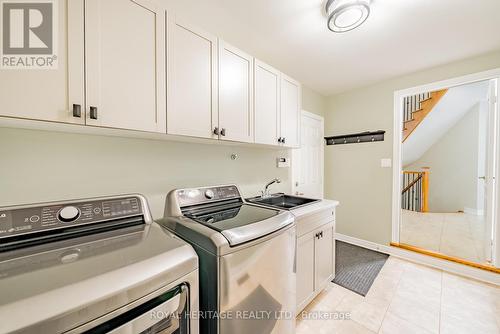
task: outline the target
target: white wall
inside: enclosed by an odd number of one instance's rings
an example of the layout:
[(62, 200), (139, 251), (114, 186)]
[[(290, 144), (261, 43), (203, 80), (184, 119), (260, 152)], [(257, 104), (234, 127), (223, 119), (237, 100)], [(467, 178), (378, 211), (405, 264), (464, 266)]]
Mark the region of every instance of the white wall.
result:
[(341, 204), (337, 211), (337, 232), (381, 244), (389, 244), (391, 239), (392, 187), (392, 168), (380, 168), (380, 158), (392, 158), (393, 128), (393, 101), (394, 91), (477, 72), (500, 67), (500, 51), (489, 54), (449, 64), (403, 76), (340, 94), (329, 98), (325, 120), (325, 135), (331, 135), (382, 129), (387, 131), (384, 142), (331, 146), (325, 147), (325, 196), (339, 200)]
[(404, 170), (413, 171), (419, 171), (424, 167), (430, 167), (429, 184), (429, 212), (456, 212), (468, 209), (477, 210), (477, 201), (478, 191), (477, 182), (478, 178), (479, 138), (479, 122), (480, 106), (477, 102), (466, 114), (415, 162), (405, 167)]

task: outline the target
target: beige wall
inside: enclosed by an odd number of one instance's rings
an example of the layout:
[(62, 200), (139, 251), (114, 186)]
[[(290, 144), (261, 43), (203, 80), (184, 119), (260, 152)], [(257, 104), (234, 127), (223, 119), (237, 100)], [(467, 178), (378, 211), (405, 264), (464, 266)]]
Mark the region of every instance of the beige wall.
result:
[(392, 158), (393, 122), (393, 91), (472, 73), (500, 67), (500, 51), (482, 56), (453, 63), (389, 80), (383, 82), (330, 97), (327, 106), (328, 110), (325, 116), (325, 135), (331, 135), (372, 130), (387, 130), (384, 142), (331, 146), (325, 147), (325, 193), (327, 198), (333, 198), (340, 201), (337, 217), (337, 232), (359, 238), (383, 244), (389, 244), (391, 236), (392, 185), (392, 168), (380, 168), (380, 158)]
[(327, 109), (327, 99), (322, 95), (303, 85), (302, 90), (302, 106), (303, 110), (311, 112), (323, 117), (324, 117)]
[[(127, 138), (0, 128), (0, 154), (1, 158), (0, 171), (1, 181), (0, 206), (14, 204), (136, 192), (145, 194), (150, 202), (154, 216), (159, 217), (163, 212), (164, 196), (171, 188), (236, 183), (240, 185), (246, 196), (256, 195), (266, 182), (273, 177), (283, 178), (283, 184), (273, 186), (273, 191), (288, 191), (290, 187), (288, 168), (276, 168), (276, 158), (289, 152), (263, 148), (252, 148), (236, 146), (207, 145)], [(229, 158), (232, 153), (238, 154), (238, 159), (233, 161)]]
[(424, 167), (430, 167), (429, 184), (429, 212), (454, 212), (463, 211), (467, 208), (477, 210), (478, 174), (479, 121), (479, 110), (480, 104), (478, 103), (469, 111), (441, 138), (434, 144), (416, 161), (403, 169), (410, 171), (419, 171)]

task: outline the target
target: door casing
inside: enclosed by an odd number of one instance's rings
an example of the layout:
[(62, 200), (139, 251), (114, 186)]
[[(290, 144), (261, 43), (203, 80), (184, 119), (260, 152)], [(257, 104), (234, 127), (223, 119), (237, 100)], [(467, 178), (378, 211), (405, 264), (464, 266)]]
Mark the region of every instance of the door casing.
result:
[[(500, 68), (490, 70), (445, 80), (396, 91), (394, 93), (394, 108), (393, 127), (394, 131), (393, 142), (393, 178), (392, 201), (392, 229), (391, 242), (397, 244), (400, 242), (400, 218), (401, 198), (400, 193), (401, 185), (402, 157), (402, 114), (403, 98), (406, 96), (419, 94), (430, 91), (434, 91), (452, 87), (481, 81), (494, 80), (500, 81)], [(497, 221), (497, 216), (500, 209), (499, 196), (496, 195), (500, 193), (500, 183), (497, 181), (494, 191), (495, 204), (493, 208), (492, 217), (492, 222), (494, 225), (492, 264), (496, 267), (500, 267), (500, 233)], [(499, 175), (500, 150), (496, 144), (496, 149), (497, 153), (495, 158), (496, 162), (495, 175)], [(499, 126), (500, 118), (496, 116), (496, 137), (500, 138), (499, 132), (500, 128)], [(496, 91), (497, 100), (500, 93), (500, 85), (497, 84)], [(499, 112), (499, 104), (496, 102), (496, 115), (498, 116)]]

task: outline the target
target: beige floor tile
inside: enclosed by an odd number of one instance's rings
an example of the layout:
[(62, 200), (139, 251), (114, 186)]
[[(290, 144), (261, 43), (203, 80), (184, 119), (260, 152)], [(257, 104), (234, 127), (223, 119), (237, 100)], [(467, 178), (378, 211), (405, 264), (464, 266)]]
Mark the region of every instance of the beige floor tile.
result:
[(342, 287), (332, 283), (329, 289), (324, 291), (317, 296), (306, 308), (307, 311), (329, 311), (334, 310), (344, 297), (345, 295), (354, 293)]
[(400, 235), (400, 242), (433, 251), (475, 262), (486, 263), (486, 257), (484, 243), (485, 238), (484, 227), (484, 220), (481, 216), (459, 213), (422, 213), (405, 210), (402, 210), (402, 219)]
[(443, 286), (441, 312), (441, 333), (465, 333), (474, 331), (480, 333), (499, 333), (499, 328), (498, 321), (500, 310), (498, 306), (500, 303), (500, 288), (457, 276), (445, 273), (443, 276)]
[(353, 320), (344, 320), (342, 321), (334, 321), (326, 322), (320, 330), (318, 334), (373, 334), (377, 332), (371, 331), (362, 325)]
[(389, 302), (373, 298), (366, 298), (356, 294), (353, 294), (345, 296), (339, 305), (336, 310), (340, 312), (349, 313), (351, 319), (362, 325), (366, 328), (374, 332), (378, 332), (383, 319), (389, 304)]
[[(435, 275), (439, 275), (432, 271), (427, 271), (417, 267), (411, 266), (412, 270), (404, 274), (398, 286), (394, 297), (391, 302), (388, 311), (392, 314), (415, 325), (423, 328), (432, 333), (439, 333), (440, 303), (441, 286), (436, 283)], [(420, 278), (417, 272), (421, 272)]]
[(297, 321), (297, 334), (374, 334), (426, 334), (435, 333), (452, 334), (471, 333), (500, 334), (500, 287), (461, 277), (390, 256), (366, 297), (363, 297), (335, 284), (331, 284), (304, 310), (305, 319)]
[(477, 304), (465, 306), (463, 304), (447, 303), (442, 305), (440, 331), (440, 333), (447, 334), (463, 334), (473, 333), (490, 334), (496, 334), (500, 333), (498, 325), (496, 321), (496, 316), (494, 313), (484, 312), (479, 308)]
[(389, 312), (387, 312), (382, 324), (381, 328), (379, 332), (381, 334), (429, 334), (431, 333), (421, 327), (400, 318), (396, 316)]

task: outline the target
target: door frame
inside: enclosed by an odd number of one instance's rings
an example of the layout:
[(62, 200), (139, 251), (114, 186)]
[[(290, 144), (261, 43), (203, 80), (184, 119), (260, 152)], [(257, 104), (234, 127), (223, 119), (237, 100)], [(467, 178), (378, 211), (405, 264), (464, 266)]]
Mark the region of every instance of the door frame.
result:
[[(466, 75), (422, 85), (395, 91), (393, 104), (394, 108), (393, 127), (394, 131), (393, 138), (393, 178), (392, 201), (392, 230), (391, 239), (392, 243), (399, 244), (401, 199), (400, 191), (401, 187), (402, 155), (402, 119), (403, 97), (410, 95), (414, 95), (430, 91), (434, 91), (466, 84), (482, 81), (497, 79), (497, 97), (500, 96), (500, 68), (496, 68), (491, 70)], [(495, 182), (495, 200), (493, 218), (493, 222), (497, 225), (493, 234), (493, 246), (492, 263), (499, 268), (500, 265), (500, 229), (497, 219), (500, 208), (500, 198), (496, 195), (500, 193), (500, 182)], [(497, 116), (496, 123), (496, 129), (498, 141), (500, 142), (500, 105), (497, 100), (496, 109)], [(500, 145), (497, 144), (497, 151), (495, 176), (500, 175)]]
[[(314, 113), (303, 110), (301, 110), (300, 117), (300, 137), (302, 141), (302, 126), (303, 124), (302, 117), (308, 117), (317, 120), (321, 122), (322, 133), (321, 135), (322, 141), (320, 147), (321, 147), (320, 152), (320, 163), (321, 173), (320, 171), (321, 179), (321, 196), (323, 199), (324, 195), (324, 145), (323, 141), (324, 133), (324, 117), (321, 116)], [(295, 195), (296, 191), (297, 170), (299, 170), (296, 159), (298, 151), (302, 147), (302, 142), (301, 142), (299, 147), (296, 149), (292, 149), (291, 175), (292, 183), (292, 194)]]

